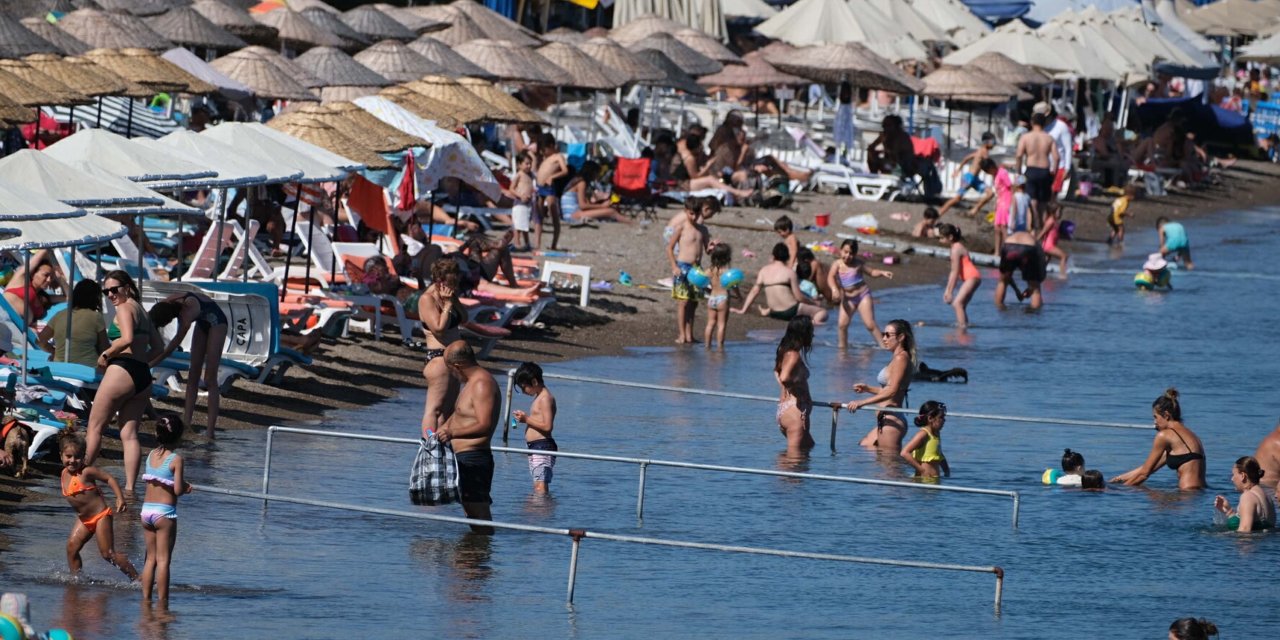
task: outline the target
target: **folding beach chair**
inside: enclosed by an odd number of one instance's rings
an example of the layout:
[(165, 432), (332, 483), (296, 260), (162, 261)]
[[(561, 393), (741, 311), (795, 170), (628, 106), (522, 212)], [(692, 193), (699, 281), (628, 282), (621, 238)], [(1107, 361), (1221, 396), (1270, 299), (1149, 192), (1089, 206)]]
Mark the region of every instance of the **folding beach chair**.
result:
[(617, 157), (612, 179), (613, 194), (616, 196), (618, 209), (634, 218), (642, 214), (646, 219), (657, 220), (655, 205), (656, 195), (649, 184), (650, 172), (652, 160), (648, 158), (629, 158)]

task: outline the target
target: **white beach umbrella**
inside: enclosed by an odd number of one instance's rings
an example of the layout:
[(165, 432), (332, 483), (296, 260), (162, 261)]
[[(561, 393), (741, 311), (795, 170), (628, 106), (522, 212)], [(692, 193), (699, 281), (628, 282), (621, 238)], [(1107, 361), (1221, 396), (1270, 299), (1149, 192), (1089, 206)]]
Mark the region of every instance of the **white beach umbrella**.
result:
[(217, 87), (221, 93), (232, 99), (239, 100), (247, 98), (253, 94), (252, 88), (220, 72), (203, 60), (187, 49), (179, 47), (164, 52), (161, 57), (201, 80)]
[(778, 14), (778, 10), (762, 0), (721, 0), (722, 11), (727, 18), (750, 19), (765, 20)]
[(1241, 54), (1237, 56), (1237, 60), (1262, 62), (1270, 64), (1280, 63), (1280, 33), (1263, 39), (1257, 40), (1241, 49)]
[(265, 133), (259, 128), (252, 127), (247, 123), (225, 122), (216, 126), (208, 128), (199, 134), (232, 147), (247, 155), (254, 155), (258, 161), (275, 163), (283, 169), (302, 172), (302, 176), (295, 181), (303, 183), (314, 183), (341, 180), (349, 172), (318, 160), (309, 154), (299, 151), (289, 144), (280, 142), (276, 135)]
[(975, 35), (987, 33), (993, 29), (988, 24), (974, 14), (959, 0), (901, 0), (910, 2), (913, 9), (923, 17), (953, 36), (958, 31), (963, 31), (968, 34)]
[[(1074, 77), (1111, 80), (1139, 76), (1144, 79), (1149, 76), (1151, 61), (1142, 62), (1136, 59), (1131, 59), (1111, 43), (1091, 24), (1074, 20), (1063, 22), (1053, 21), (1042, 26), (1036, 31), (1052, 41), (1064, 39), (1072, 40), (1082, 48), (1088, 53), (1089, 63), (1093, 63), (1094, 59), (1109, 69), (1109, 74), (1104, 76), (1092, 76), (1083, 72), (1082, 66), (1076, 66)], [(1079, 54), (1073, 51), (1063, 51), (1064, 56), (1075, 65), (1084, 64), (1077, 59)]]
[(1046, 43), (1056, 51), (1068, 65), (1068, 69), (1055, 74), (1054, 78), (1069, 79), (1114, 80), (1123, 78), (1124, 74), (1114, 69), (1100, 58), (1095, 52), (1087, 47), (1080, 40), (1066, 32), (1059, 32), (1046, 38)]
[(870, 5), (886, 17), (890, 22), (899, 26), (913, 39), (919, 42), (951, 42), (951, 38), (944, 29), (935, 24), (916, 10), (912, 4), (903, 0), (869, 0)]
[(1001, 53), (1019, 63), (1053, 73), (1071, 71), (1069, 63), (1034, 31), (1021, 22), (1015, 21), (1002, 26), (981, 39), (946, 56), (942, 61), (947, 64), (963, 65), (984, 53), (992, 51)]
[(218, 170), (221, 176), (236, 176), (244, 180), (246, 184), (270, 184), (296, 181), (302, 177), (304, 171), (264, 160), (255, 155), (247, 154), (231, 146), (214, 139), (189, 130), (181, 130), (151, 142), (178, 153), (187, 155)]
[(96, 164), (112, 173), (136, 182), (165, 181), (177, 187), (185, 185), (204, 185), (217, 176), (217, 172), (208, 167), (184, 160), (171, 154), (155, 154), (123, 137), (100, 129), (84, 129), (47, 147), (45, 153), (68, 164), (82, 160)]
[(1181, 39), (1203, 53), (1216, 54), (1221, 48), (1218, 44), (1202, 36), (1189, 27), (1177, 10), (1172, 0), (1155, 0), (1155, 11), (1161, 22), (1161, 29), (1170, 31), (1177, 34)]
[(75, 207), (94, 206), (116, 206), (132, 205), (142, 209), (161, 204), (162, 200), (159, 194), (142, 189), (126, 179), (115, 176), (105, 179), (78, 170), (71, 165), (60, 161), (46, 153), (30, 149), (22, 149), (0, 159), (0, 173), (5, 180), (42, 194), (49, 198)]
[(885, 57), (897, 60), (913, 56), (917, 52), (910, 49), (910, 45), (901, 45), (902, 38), (909, 38), (907, 33), (874, 8), (865, 0), (800, 0), (772, 18), (756, 26), (756, 32), (799, 46), (853, 42), (870, 46)]

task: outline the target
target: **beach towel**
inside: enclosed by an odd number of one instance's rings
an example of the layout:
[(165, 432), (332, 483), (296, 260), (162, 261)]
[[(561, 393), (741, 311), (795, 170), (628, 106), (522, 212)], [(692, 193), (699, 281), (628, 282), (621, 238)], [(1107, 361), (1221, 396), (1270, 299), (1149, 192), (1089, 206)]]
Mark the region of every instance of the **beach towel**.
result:
[(433, 433), (421, 440), (419, 449), (411, 469), (409, 488), (411, 500), (415, 505), (442, 505), (460, 501), (459, 481), (458, 470), (455, 455), (450, 445), (440, 442)]

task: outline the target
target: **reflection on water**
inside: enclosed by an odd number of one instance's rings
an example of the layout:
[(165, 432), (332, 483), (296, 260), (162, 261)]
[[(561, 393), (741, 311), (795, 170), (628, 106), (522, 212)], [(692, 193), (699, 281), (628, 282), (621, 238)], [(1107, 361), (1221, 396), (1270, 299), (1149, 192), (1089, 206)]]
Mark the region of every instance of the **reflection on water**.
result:
[(177, 620), (177, 616), (166, 608), (144, 602), (142, 606), (142, 611), (138, 625), (138, 637), (142, 640), (170, 640), (170, 626)]
[(87, 637), (100, 637), (104, 634), (108, 617), (109, 600), (112, 594), (109, 590), (94, 586), (73, 583), (65, 585), (62, 591), (62, 602), (52, 627), (74, 630), (76, 635)]

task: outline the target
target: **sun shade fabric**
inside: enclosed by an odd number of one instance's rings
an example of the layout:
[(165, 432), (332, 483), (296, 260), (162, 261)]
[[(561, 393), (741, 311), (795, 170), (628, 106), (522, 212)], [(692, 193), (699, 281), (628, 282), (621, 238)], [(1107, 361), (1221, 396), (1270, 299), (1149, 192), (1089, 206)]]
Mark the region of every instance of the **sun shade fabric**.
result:
[(252, 51), (240, 50), (214, 60), (210, 65), (217, 71), (249, 87), (255, 95), (263, 99), (304, 100), (318, 101), (319, 97), (270, 60)]
[(280, 141), (278, 137), (264, 132), (277, 133), (264, 127), (241, 123), (226, 122), (206, 129), (198, 135), (205, 136), (232, 147), (244, 154), (252, 154), (260, 162), (275, 163), (283, 169), (290, 169), (304, 172), (299, 182), (309, 183), (341, 180), (349, 171), (324, 163), (312, 155)]
[(49, 146), (44, 152), (66, 163), (72, 163), (82, 160), (88, 161), (113, 173), (134, 181), (191, 181), (199, 185), (201, 180), (216, 177), (216, 172), (210, 168), (186, 161), (171, 154), (158, 154), (138, 145), (119, 135), (98, 129), (84, 129)]
[(29, 149), (22, 149), (0, 159), (0, 174), (8, 181), (41, 193), (50, 198), (75, 207), (95, 206), (144, 205), (158, 205), (163, 202), (158, 193), (148, 192), (123, 178), (103, 179), (78, 170), (41, 151)]

